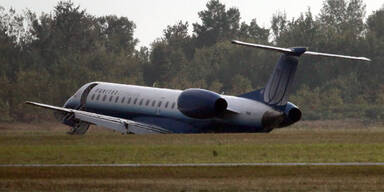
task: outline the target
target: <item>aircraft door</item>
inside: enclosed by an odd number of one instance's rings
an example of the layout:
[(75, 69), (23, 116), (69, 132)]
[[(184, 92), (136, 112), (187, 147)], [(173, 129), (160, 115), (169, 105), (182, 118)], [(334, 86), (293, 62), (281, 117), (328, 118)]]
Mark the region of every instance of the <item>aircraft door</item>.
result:
[(83, 92), (80, 99), (80, 104), (78, 108), (80, 110), (85, 110), (87, 98), (89, 94), (92, 89), (93, 88), (97, 85), (98, 85), (97, 83), (93, 83), (91, 84), (87, 87), (86, 88)]
[[(73, 114), (69, 113), (63, 119), (63, 123), (72, 127), (70, 131), (68, 132), (67, 133), (71, 135), (82, 135), (86, 133), (90, 125), (89, 123), (83, 122), (77, 119), (75, 119)], [(99, 84), (95, 83), (91, 83), (91, 84), (83, 86), (86, 88), (81, 92), (80, 101), (80, 103), (78, 107), (76, 108), (79, 110), (86, 110), (86, 104), (87, 98), (91, 90), (97, 85)]]

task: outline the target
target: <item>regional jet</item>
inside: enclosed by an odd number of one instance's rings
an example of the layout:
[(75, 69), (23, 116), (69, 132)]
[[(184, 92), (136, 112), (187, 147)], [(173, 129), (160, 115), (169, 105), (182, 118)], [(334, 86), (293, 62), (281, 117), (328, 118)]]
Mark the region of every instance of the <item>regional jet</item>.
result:
[(181, 90), (158, 88), (102, 82), (92, 82), (84, 85), (60, 107), (28, 101), (26, 103), (55, 111), (61, 122), (71, 127), (69, 134), (80, 135), (85, 134), (91, 124), (107, 128), (125, 134), (174, 133), (244, 133), (269, 132), (275, 128), (282, 128), (293, 124), (301, 119), (302, 111), (295, 105), (288, 101), (288, 94), (291, 89), (300, 56), (309, 55), (341, 58), (354, 60), (371, 61), (367, 58), (323, 53), (308, 51), (305, 47), (283, 48), (243, 42), (235, 40), (231, 42), (238, 45), (280, 52), (281, 55), (267, 83), (265, 88), (236, 96), (226, 95), (203, 89), (195, 88)]

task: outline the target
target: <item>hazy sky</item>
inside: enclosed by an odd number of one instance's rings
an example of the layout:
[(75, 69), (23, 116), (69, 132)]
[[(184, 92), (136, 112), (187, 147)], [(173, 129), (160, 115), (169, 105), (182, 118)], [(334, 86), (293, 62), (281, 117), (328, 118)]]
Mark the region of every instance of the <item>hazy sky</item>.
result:
[[(192, 24), (199, 21), (197, 13), (204, 9), (208, 0), (107, 0), (72, 0), (75, 4), (80, 5), (81, 8), (86, 9), (88, 13), (99, 16), (113, 14), (119, 16), (125, 16), (136, 23), (135, 37), (141, 41), (138, 45), (147, 46), (157, 38), (161, 37), (163, 30), (168, 25), (172, 25), (180, 20), (189, 22), (190, 26), (190, 30), (192, 30)], [(310, 7), (313, 14), (317, 16), (322, 6), (322, 0), (231, 0), (220, 0), (228, 7), (237, 7), (240, 11), (242, 20), (248, 23), (255, 17), (259, 25), (269, 27), (272, 15), (280, 11), (285, 11), (289, 18), (294, 17), (298, 17), (301, 13), (306, 11)], [(11, 7), (20, 12), (27, 8), (39, 13), (43, 12), (48, 13), (52, 11), (58, 0), (0, 0), (0, 5), (7, 9)], [(367, 15), (383, 6), (383, 0), (365, 0), (367, 7)]]

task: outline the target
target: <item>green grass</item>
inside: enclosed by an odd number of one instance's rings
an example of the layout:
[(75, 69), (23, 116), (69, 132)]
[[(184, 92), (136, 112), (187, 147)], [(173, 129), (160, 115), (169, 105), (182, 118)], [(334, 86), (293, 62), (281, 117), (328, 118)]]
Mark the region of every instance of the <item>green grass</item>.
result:
[(269, 134), (211, 134), (189, 135), (120, 135), (116, 133), (101, 131), (93, 131), (83, 136), (72, 136), (65, 134), (65, 130), (36, 130), (32, 131), (26, 130), (6, 130), (0, 137), (0, 164), (47, 163), (60, 163), (64, 164), (72, 163), (193, 163), (253, 162), (377, 162), (384, 162), (384, 128), (378, 127), (347, 129), (311, 129), (299, 127), (277, 130)]
[(311, 167), (305, 166), (284, 166), (282, 167), (166, 167), (148, 167), (132, 168), (110, 167), (87, 167), (67, 168), (63, 167), (55, 168), (32, 168), (28, 167), (10, 168), (0, 168), (0, 190), (13, 191), (383, 191), (384, 189), (384, 167), (380, 166), (357, 167), (343, 166), (344, 167), (330, 166)]
[(113, 145), (101, 142), (99, 145), (86, 145), (82, 144), (66, 145), (38, 145), (0, 146), (0, 164), (21, 163), (60, 163), (64, 164), (69, 163), (169, 163), (207, 163), (230, 162), (384, 162), (384, 144), (305, 144), (263, 144), (257, 145), (247, 144), (203, 145), (146, 145), (148, 146), (138, 145), (127, 146), (121, 145)]
[[(0, 164), (49, 163), (55, 164), (122, 163), (173, 163), (282, 162), (384, 162), (384, 126), (340, 122), (312, 124), (304, 122), (291, 128), (276, 130), (269, 134), (212, 134), (190, 135), (122, 135), (93, 128), (85, 136), (72, 136), (65, 134), (66, 128), (56, 125), (39, 127), (35, 125), (0, 125)], [(384, 166), (280, 166), (276, 167), (258, 166), (254, 167), (136, 167), (47, 167), (43, 168), (31, 167), (0, 167), (0, 191), (384, 191)]]

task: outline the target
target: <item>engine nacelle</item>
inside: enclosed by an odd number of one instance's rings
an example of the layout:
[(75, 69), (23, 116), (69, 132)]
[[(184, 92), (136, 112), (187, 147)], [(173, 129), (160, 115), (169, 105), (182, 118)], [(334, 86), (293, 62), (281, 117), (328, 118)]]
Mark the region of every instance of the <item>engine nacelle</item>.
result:
[(281, 123), (280, 127), (283, 127), (288, 126), (299, 121), (301, 119), (302, 113), (300, 109), (295, 105), (292, 103), (288, 102), (286, 106), (284, 111), (285, 117), (284, 121)]
[(193, 89), (187, 89), (182, 92), (178, 98), (178, 109), (185, 115), (189, 117), (203, 119), (216, 117), (225, 112), (227, 108), (228, 104), (226, 100), (222, 98), (219, 94), (208, 90), (201, 89), (197, 89), (191, 88)]

